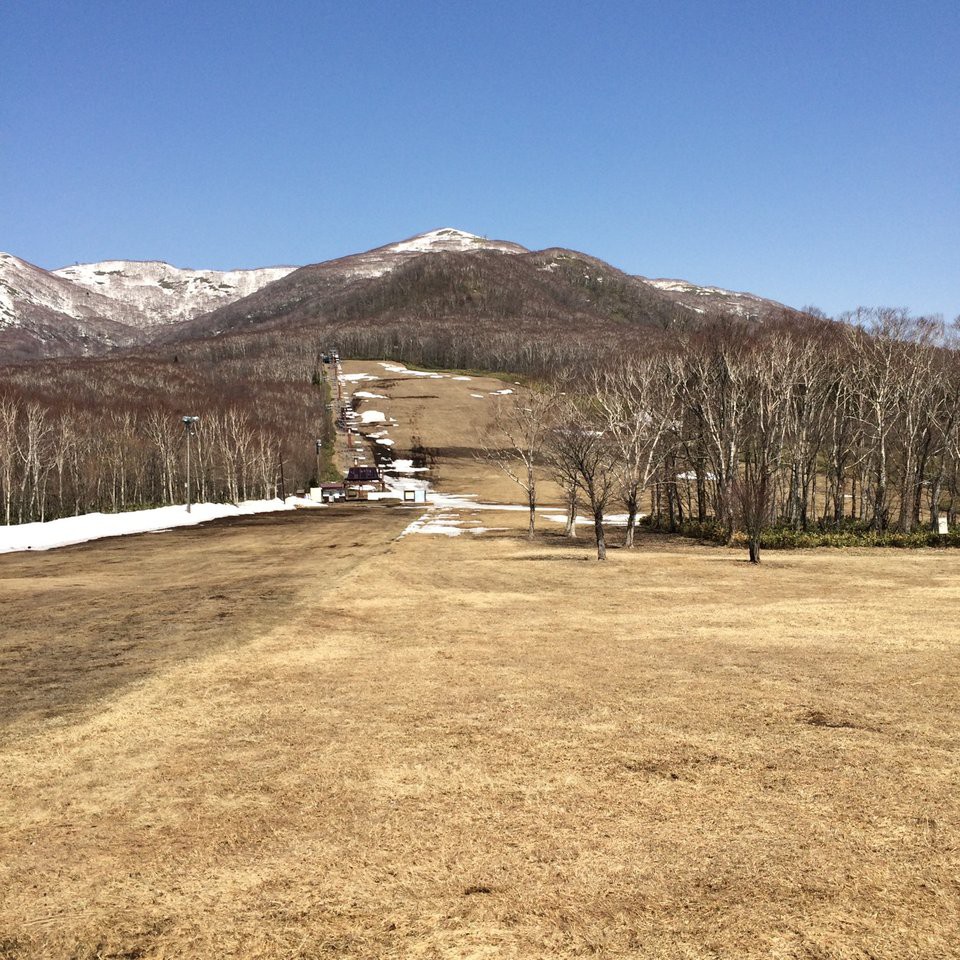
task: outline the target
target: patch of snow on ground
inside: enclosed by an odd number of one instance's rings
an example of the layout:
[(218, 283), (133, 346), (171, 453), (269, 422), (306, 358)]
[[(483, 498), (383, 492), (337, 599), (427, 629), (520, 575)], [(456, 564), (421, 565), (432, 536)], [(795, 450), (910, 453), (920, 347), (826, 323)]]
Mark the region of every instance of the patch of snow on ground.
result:
[[(567, 516), (564, 514), (547, 514), (543, 517), (548, 521), (565, 524), (567, 520)], [(575, 521), (576, 525), (585, 525), (593, 522), (586, 518), (578, 516)]]
[[(626, 526), (628, 521), (628, 514), (609, 514), (604, 517), (604, 526)], [(566, 514), (550, 513), (552, 514), (545, 514), (545, 519), (558, 523), (566, 523), (567, 518)], [(575, 521), (577, 525), (592, 525), (593, 521), (592, 518), (577, 516)], [(645, 515), (639, 512), (635, 520), (639, 522)]]
[(410, 369), (405, 366), (400, 364), (381, 362), (380, 364), (386, 371), (394, 373), (401, 373), (414, 376), (438, 379), (446, 377), (446, 375), (434, 372), (426, 371), (421, 371)]
[(385, 395), (367, 391), (359, 390), (358, 391), (354, 391), (353, 396), (364, 399), (386, 399)]
[(470, 396), (474, 398), (483, 399), (484, 399), (484, 395), (483, 394), (471, 393)]
[(396, 443), (394, 440), (387, 438), (377, 438), (376, 441), (377, 444), (387, 446), (392, 446)]
[(378, 378), (372, 375), (365, 373), (353, 373), (349, 374), (341, 374), (340, 379), (345, 382), (353, 382), (369, 380), (377, 380)]
[(361, 422), (365, 424), (370, 423), (381, 423), (385, 421), (385, 416), (383, 412), (375, 410), (364, 410), (360, 416)]
[(33, 550), (46, 550), (108, 537), (161, 531), (177, 527), (197, 525), (220, 518), (297, 509), (301, 507), (320, 508), (320, 504), (304, 498), (289, 497), (285, 502), (279, 499), (243, 502), (239, 505), (204, 503), (193, 504), (189, 514), (183, 504), (153, 509), (112, 514), (96, 513), (42, 522), (0, 527), (0, 553)]
[(456, 381), (470, 381), (474, 378), (467, 376), (455, 376), (451, 378)]
[(511, 388), (505, 388), (495, 391), (491, 391), (492, 395), (507, 395), (515, 393)]
[(411, 459), (395, 459), (390, 466), (385, 466), (385, 469), (391, 472), (404, 473), (428, 472), (430, 468), (424, 467), (414, 467)]
[(428, 511), (412, 522), (401, 532), (397, 539), (401, 539), (409, 534), (416, 533), (432, 534), (450, 536), (457, 536), (464, 532), (462, 528), (453, 523), (444, 515), (437, 515), (432, 511)]

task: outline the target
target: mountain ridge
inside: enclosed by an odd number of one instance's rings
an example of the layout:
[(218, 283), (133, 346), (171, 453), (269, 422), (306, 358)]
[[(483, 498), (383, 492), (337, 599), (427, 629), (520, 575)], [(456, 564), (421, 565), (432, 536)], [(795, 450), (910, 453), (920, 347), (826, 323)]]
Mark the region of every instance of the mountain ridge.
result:
[(541, 327), (550, 320), (560, 329), (565, 320), (576, 330), (624, 322), (639, 327), (692, 323), (712, 312), (756, 320), (768, 311), (789, 309), (773, 300), (714, 286), (704, 287), (683, 280), (655, 279), (629, 274), (588, 254), (555, 246), (534, 252), (519, 244), (443, 227), (364, 251), (298, 267), (280, 266), (224, 271), (176, 267), (162, 260), (106, 260), (45, 270), (11, 254), (0, 254), (0, 359), (28, 359), (33, 356), (87, 356), (135, 346), (220, 336), (233, 330), (328, 321), (368, 324), (418, 321), (486, 324), (492, 328), (518, 329), (529, 322)]

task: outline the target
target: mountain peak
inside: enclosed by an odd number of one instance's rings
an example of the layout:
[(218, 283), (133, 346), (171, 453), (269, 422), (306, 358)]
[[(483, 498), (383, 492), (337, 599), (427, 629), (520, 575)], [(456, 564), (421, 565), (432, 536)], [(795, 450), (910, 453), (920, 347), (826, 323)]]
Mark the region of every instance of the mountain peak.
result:
[(476, 250), (495, 250), (508, 253), (520, 253), (527, 252), (526, 248), (512, 242), (495, 240), (450, 227), (442, 227), (407, 239), (391, 245), (391, 249), (396, 252), (462, 252)]

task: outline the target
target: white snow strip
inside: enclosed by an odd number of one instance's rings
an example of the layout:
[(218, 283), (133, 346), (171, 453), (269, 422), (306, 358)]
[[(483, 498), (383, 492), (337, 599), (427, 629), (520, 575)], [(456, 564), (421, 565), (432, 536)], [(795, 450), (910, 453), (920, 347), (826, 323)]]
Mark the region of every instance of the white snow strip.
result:
[(360, 418), (363, 424), (372, 423), (381, 423), (385, 421), (385, 416), (383, 412), (375, 410), (366, 410), (361, 413)]
[(434, 372), (413, 370), (399, 364), (381, 362), (380, 364), (386, 371), (394, 373), (401, 373), (409, 375), (430, 378), (444, 378), (446, 375)]
[(483, 399), (485, 398), (483, 394), (471, 393), (470, 396), (474, 398)]
[(512, 389), (508, 388), (498, 390), (490, 392), (493, 395), (507, 395), (515, 393)]
[[(565, 514), (547, 514), (544, 518), (552, 522), (559, 523), (566, 523), (567, 518)], [(584, 525), (593, 522), (586, 518), (578, 516), (574, 522), (578, 525)]]
[(474, 378), (467, 376), (455, 376), (451, 378), (456, 381), (470, 381)]
[[(609, 514), (604, 517), (604, 526), (626, 526), (628, 521), (628, 514)], [(558, 523), (566, 523), (567, 518), (565, 514), (545, 514), (545, 519)], [(577, 516), (576, 521), (576, 525), (592, 525), (593, 521), (592, 518)], [(636, 519), (638, 522), (646, 514), (638, 513)]]
[(367, 391), (359, 390), (358, 391), (354, 391), (353, 396), (364, 399), (386, 399), (385, 395)]
[(378, 377), (365, 373), (353, 373), (351, 374), (341, 374), (340, 377), (341, 381), (348, 382), (354, 382), (379, 379)]
[(377, 438), (376, 441), (377, 444), (385, 446), (392, 446), (396, 443), (394, 440), (387, 438)]
[(240, 505), (204, 503), (193, 504), (190, 513), (181, 505), (112, 514), (96, 513), (48, 521), (0, 527), (0, 553), (34, 550), (46, 550), (108, 537), (162, 531), (177, 527), (198, 525), (211, 520), (244, 515), (291, 510), (303, 507), (317, 508), (322, 505), (304, 498), (289, 497), (285, 502), (279, 499), (242, 502)]

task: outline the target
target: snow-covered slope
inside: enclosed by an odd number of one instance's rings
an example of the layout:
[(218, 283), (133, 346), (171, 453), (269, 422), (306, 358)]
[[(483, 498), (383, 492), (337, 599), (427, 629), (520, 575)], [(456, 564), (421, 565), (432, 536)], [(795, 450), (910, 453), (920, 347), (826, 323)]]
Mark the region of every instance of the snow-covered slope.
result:
[(226, 271), (181, 269), (160, 261), (124, 261), (120, 260), (77, 265), (58, 269), (52, 272), (54, 276), (69, 281), (121, 305), (125, 322), (138, 327), (148, 327), (185, 320), (245, 297), (296, 269), (288, 266)]
[(102, 317), (112, 309), (110, 303), (38, 267), (8, 253), (0, 253), (0, 327), (20, 326), (25, 322), (24, 309), (32, 307), (78, 319)]
[(122, 311), (115, 302), (52, 274), (11, 254), (0, 253), (0, 359), (30, 356), (83, 355), (100, 352), (111, 347), (126, 345), (134, 339), (131, 331), (122, 320)]

